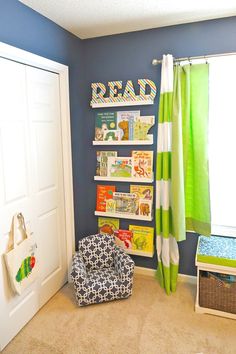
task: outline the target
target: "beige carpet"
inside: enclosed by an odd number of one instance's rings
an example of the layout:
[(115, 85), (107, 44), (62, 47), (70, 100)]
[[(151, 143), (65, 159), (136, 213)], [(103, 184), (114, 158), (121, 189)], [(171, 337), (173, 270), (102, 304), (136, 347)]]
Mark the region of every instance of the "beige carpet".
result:
[(77, 307), (74, 299), (72, 287), (67, 285), (50, 300), (31, 321), (15, 338), (5, 349), (2, 353), (7, 354), (58, 354), (161, 354), (236, 354), (236, 321), (209, 315), (202, 315), (194, 313), (195, 287), (183, 283), (179, 284), (177, 292), (168, 297), (153, 278), (142, 276), (135, 276), (133, 295), (128, 299), (81, 308)]

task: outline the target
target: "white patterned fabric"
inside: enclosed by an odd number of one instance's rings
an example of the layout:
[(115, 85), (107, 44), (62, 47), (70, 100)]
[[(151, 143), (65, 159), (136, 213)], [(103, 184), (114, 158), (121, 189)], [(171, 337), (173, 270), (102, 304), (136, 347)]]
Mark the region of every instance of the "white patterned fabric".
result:
[(78, 302), (79, 306), (82, 306), (129, 297), (132, 293), (134, 263), (130, 256), (125, 253), (122, 249), (115, 245), (113, 237), (108, 235), (102, 235), (99, 234), (86, 237), (79, 242), (78, 251), (73, 258), (71, 275), (75, 290), (77, 302)]

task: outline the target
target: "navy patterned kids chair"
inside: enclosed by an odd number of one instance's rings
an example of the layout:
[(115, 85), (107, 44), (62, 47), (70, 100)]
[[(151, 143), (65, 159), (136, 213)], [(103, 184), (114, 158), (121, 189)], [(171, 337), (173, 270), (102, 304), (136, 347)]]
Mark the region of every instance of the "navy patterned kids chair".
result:
[(99, 234), (88, 236), (79, 241), (78, 252), (74, 255), (72, 263), (72, 270), (71, 275), (75, 290), (77, 302), (78, 302), (79, 306), (83, 306), (117, 299), (128, 298), (132, 293), (134, 263), (130, 256), (123, 251), (122, 249), (115, 245), (113, 237), (108, 235), (102, 235)]

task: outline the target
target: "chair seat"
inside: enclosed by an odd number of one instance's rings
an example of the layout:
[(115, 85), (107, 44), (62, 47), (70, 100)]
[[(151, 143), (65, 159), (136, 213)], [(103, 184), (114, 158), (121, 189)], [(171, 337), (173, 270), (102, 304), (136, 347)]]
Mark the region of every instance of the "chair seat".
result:
[[(94, 285), (97, 284), (104, 284), (107, 288), (111, 288), (109, 287), (116, 285), (121, 285), (121, 282), (119, 281), (119, 277), (114, 267), (109, 267), (111, 268), (105, 268), (96, 270), (92, 270), (87, 273), (88, 279), (88, 285), (89, 287)], [(107, 284), (105, 285), (105, 281)]]

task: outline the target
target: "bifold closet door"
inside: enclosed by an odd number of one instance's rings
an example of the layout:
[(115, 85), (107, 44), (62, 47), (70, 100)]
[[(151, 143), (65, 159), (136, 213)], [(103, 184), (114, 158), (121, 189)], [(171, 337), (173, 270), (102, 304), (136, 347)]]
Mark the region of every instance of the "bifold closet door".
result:
[[(8, 60), (0, 58), (0, 252), (1, 256), (0, 273), (0, 344), (2, 349), (34, 315), (44, 303), (60, 289), (67, 280), (66, 254), (65, 217), (64, 211), (63, 166), (61, 140), (59, 80), (57, 74), (45, 71)], [(39, 276), (37, 280), (19, 296), (13, 294), (10, 287), (3, 256), (7, 246), (12, 215), (17, 212), (22, 212), (36, 239), (38, 246), (38, 256)]]

